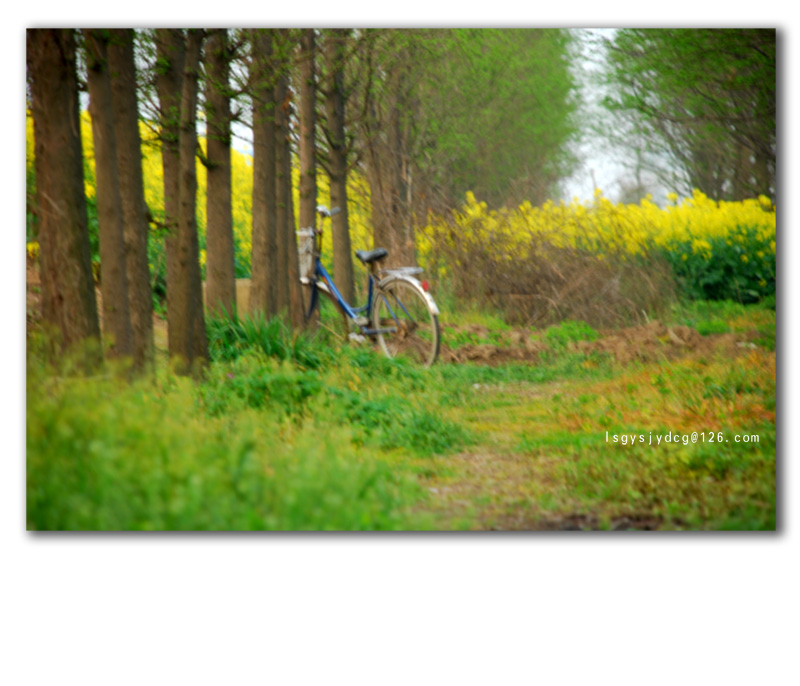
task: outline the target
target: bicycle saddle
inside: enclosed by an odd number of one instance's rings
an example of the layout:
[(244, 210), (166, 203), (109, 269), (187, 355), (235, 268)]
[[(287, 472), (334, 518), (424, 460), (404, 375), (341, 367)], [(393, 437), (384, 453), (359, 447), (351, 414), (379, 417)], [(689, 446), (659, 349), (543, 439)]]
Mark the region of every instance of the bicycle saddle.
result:
[(364, 251), (360, 250), (355, 252), (355, 254), (365, 265), (385, 258), (388, 254), (388, 251), (384, 248), (377, 248), (370, 251)]

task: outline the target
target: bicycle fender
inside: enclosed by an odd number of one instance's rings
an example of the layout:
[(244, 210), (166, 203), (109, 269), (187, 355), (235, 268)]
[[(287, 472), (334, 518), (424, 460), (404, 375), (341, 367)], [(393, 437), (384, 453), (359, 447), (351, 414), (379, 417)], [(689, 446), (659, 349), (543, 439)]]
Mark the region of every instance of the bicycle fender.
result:
[(439, 316), (440, 313), (438, 307), (429, 292), (424, 289), (420, 281), (413, 276), (405, 275), (400, 276), (396, 275), (390, 275), (390, 276), (380, 281), (378, 285), (380, 288), (395, 281), (404, 281), (410, 283), (424, 298), (434, 315)]

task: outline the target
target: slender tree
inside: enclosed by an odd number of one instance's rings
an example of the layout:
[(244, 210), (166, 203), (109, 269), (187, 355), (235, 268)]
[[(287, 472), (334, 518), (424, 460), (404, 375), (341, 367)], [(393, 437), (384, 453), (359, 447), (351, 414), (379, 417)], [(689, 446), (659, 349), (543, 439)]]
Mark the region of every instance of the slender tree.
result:
[(325, 104), (325, 129), (328, 157), (326, 168), (329, 177), (331, 206), (341, 211), (332, 218), (333, 264), (337, 285), (346, 300), (353, 303), (355, 296), (351, 242), (349, 230), (347, 182), (348, 172), (348, 150), (345, 128), (345, 108), (346, 96), (344, 80), (346, 57), (345, 52), (349, 33), (348, 29), (333, 29), (326, 34), (324, 46), (325, 78), (323, 89)]
[(295, 220), (292, 187), (292, 148), (291, 143), (292, 91), (289, 87), (291, 62), (295, 39), (293, 33), (288, 30), (278, 30), (277, 60), (278, 78), (275, 92), (276, 110), (276, 186), (277, 208), (277, 246), (278, 262), (275, 277), (277, 281), (278, 311), (287, 314), (287, 321), (297, 328), (303, 325), (303, 304), (299, 270), (299, 261), (295, 228)]
[[(184, 32), (179, 29), (157, 29), (156, 34), (157, 64), (156, 87), (158, 93), (164, 192), (164, 211), (167, 230), (165, 241), (167, 267), (166, 286), (168, 331), (176, 320), (177, 314), (176, 306), (180, 298), (177, 292), (179, 278), (178, 239), (180, 171), (179, 145), (181, 97), (186, 48)], [(177, 339), (169, 336), (169, 356), (174, 356), (180, 353), (177, 347)]]
[(203, 308), (196, 212), (197, 177), (196, 172), (197, 135), (196, 130), (199, 70), (204, 34), (202, 30), (190, 29), (187, 33), (185, 66), (181, 93), (179, 147), (179, 203), (177, 241), (178, 253), (175, 295), (177, 300), (173, 320), (168, 322), (169, 329), (170, 351), (178, 359), (180, 372), (186, 373), (208, 360), (208, 347)]
[(277, 261), (273, 275), (276, 285), (276, 304), (278, 312), (288, 315), (289, 309), (288, 257), (289, 258), (287, 237), (293, 210), (291, 158), (290, 122), (292, 107), (292, 94), (289, 89), (290, 49), (290, 30), (281, 29), (277, 31), (276, 60), (277, 79), (275, 89), (276, 192), (276, 247)]
[(139, 125), (136, 71), (134, 57), (134, 31), (130, 29), (111, 29), (108, 49), (115, 134), (117, 147), (118, 173), (124, 231), (125, 254), (133, 345), (134, 364), (141, 370), (154, 367), (154, 350), (153, 307), (148, 252), (149, 229), (148, 210), (145, 200), (142, 164), (141, 139)]
[(29, 29), (26, 35), (28, 76), (30, 80), (31, 106), (34, 122), (36, 189), (39, 216), (40, 267), (41, 273), (43, 318), (60, 332), (62, 345), (66, 346), (90, 338), (99, 340), (100, 334), (91, 264), (83, 170), (74, 31), (65, 29)]
[(249, 305), (251, 312), (259, 311), (269, 318), (278, 313), (277, 281), (276, 277), (278, 261), (277, 232), (275, 86), (276, 81), (273, 63), (273, 30), (253, 29), (250, 33), (251, 54), (249, 75), (253, 115), (253, 175), (251, 285)]
[(123, 218), (120, 212), (121, 201), (116, 141), (113, 112), (111, 82), (109, 72), (108, 51), (109, 31), (102, 29), (83, 31), (85, 41), (88, 72), (89, 104), (92, 126), (96, 172), (96, 188), (98, 213), (103, 321), (103, 331), (107, 353), (110, 357), (129, 357), (133, 355), (133, 338), (129, 307), (128, 284), (125, 262), (125, 249), (123, 229)]
[[(316, 227), (317, 187), (316, 169), (317, 165), (316, 142), (316, 49), (315, 33), (313, 29), (304, 29), (301, 33), (297, 49), (299, 104), (298, 120), (299, 128), (298, 154), (299, 162), (299, 228), (305, 230)], [(305, 237), (301, 240), (312, 242), (313, 238)], [(314, 319), (310, 324), (315, 327), (318, 321)], [(303, 302), (301, 307), (306, 308), (308, 303)], [(289, 278), (294, 281), (293, 273)]]
[(231, 55), (226, 29), (209, 30), (205, 48), (206, 62), (206, 87), (207, 151), (206, 155), (207, 185), (206, 239), (207, 243), (206, 278), (206, 297), (209, 313), (234, 313), (236, 306), (236, 295), (231, 184), (231, 126), (229, 66)]
[(316, 71), (315, 67), (316, 51), (316, 43), (313, 29), (304, 29), (301, 34), (297, 52), (297, 61), (299, 65), (299, 169), (299, 224), (301, 228), (315, 227), (317, 199), (316, 164)]
[(407, 56), (409, 52), (404, 36), (397, 34), (377, 34), (374, 40), (367, 44), (368, 84), (364, 92), (364, 115), (361, 128), (367, 176), (369, 182), (374, 246), (388, 248), (387, 265), (414, 264), (413, 240), (408, 189), (408, 114), (406, 105), (410, 86)]

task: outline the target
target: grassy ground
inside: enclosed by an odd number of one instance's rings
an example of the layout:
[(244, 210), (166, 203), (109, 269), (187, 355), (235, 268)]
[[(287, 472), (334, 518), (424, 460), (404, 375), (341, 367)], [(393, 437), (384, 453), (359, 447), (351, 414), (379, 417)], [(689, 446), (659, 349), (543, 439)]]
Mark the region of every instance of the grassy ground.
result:
[(45, 366), (34, 335), (29, 341), (27, 452), (28, 525), (30, 529), (311, 530), (775, 529), (775, 312), (767, 307), (703, 303), (674, 309), (669, 321), (620, 332), (597, 332), (576, 322), (536, 332), (496, 326), (488, 314), (475, 321), (467, 314), (445, 330), (445, 361), (428, 371), (385, 360), (366, 347), (340, 346), (326, 337), (292, 339), (276, 323), (254, 322), (210, 328), (213, 363), (201, 383), (177, 378), (162, 365), (155, 381), (129, 385), (112, 372), (87, 380)]

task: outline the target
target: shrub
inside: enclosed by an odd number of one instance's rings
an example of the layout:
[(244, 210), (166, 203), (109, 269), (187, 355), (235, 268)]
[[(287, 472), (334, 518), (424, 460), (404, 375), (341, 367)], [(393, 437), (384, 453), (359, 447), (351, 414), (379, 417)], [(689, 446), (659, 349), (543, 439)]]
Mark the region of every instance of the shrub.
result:
[[(370, 446), (356, 446), (349, 429), (318, 418), (301, 426), (285, 420), (285, 412), (270, 402), (252, 402), (261, 391), (250, 386), (230, 393), (225, 415), (206, 412), (193, 381), (166, 375), (154, 383), (128, 385), (109, 376), (89, 378), (52, 377), (37, 365), (29, 369), (27, 395), (27, 519), (30, 530), (372, 530), (421, 528), (427, 525), (410, 514), (408, 507), (423, 497), (413, 478), (395, 473)], [(298, 373), (308, 386), (297, 391), (292, 373), (274, 362), (266, 377), (251, 376), (253, 383), (265, 379), (265, 399), (282, 392), (290, 406), (301, 407), (306, 395), (318, 391), (310, 373)]]
[(293, 334), (280, 318), (266, 319), (262, 313), (240, 316), (236, 312), (232, 314), (212, 317), (207, 322), (209, 353), (211, 361), (232, 361), (247, 353), (256, 352), (281, 360), (291, 360), (303, 367), (317, 370), (323, 363), (330, 348), (306, 332)]
[(775, 294), (775, 208), (767, 198), (716, 203), (697, 191), (679, 204), (677, 196), (670, 196), (671, 204), (662, 210), (647, 197), (637, 205), (613, 204), (598, 192), (592, 204), (548, 202), (536, 209), (526, 202), (515, 208), (494, 211), (468, 193), (464, 207), (448, 216), (429, 215), (427, 225), (418, 231), (418, 250), (421, 261), (437, 281), (437, 290), (452, 294), (457, 305), (465, 302), (501, 309), (510, 322), (545, 325), (566, 319), (581, 319), (597, 327), (622, 325), (640, 319), (644, 312), (658, 316), (675, 295), (675, 282), (684, 296), (693, 298), (732, 299), (747, 303)]

